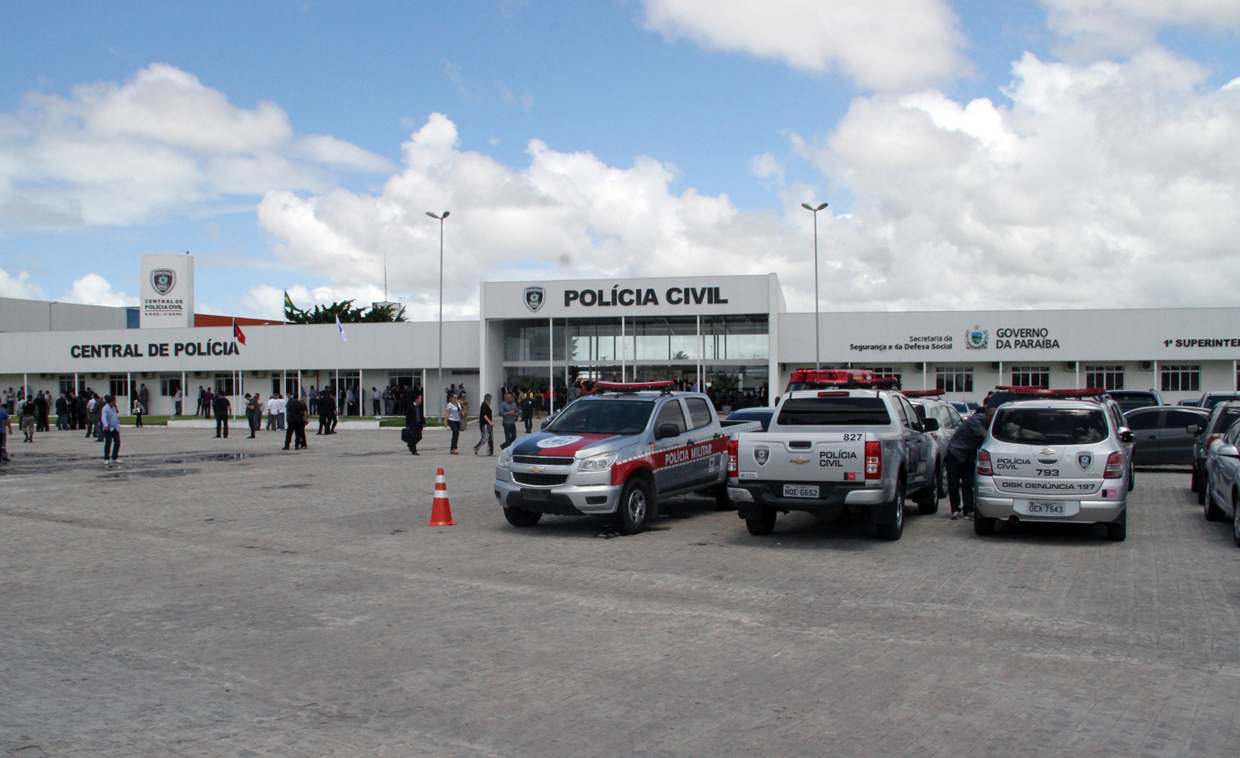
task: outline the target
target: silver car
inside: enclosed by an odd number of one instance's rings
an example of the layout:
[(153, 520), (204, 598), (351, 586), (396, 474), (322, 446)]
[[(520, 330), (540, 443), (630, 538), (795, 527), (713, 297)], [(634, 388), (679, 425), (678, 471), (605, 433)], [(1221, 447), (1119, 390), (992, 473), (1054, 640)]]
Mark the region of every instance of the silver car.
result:
[(1014, 523), (1026, 521), (1061, 523), (1105, 523), (1107, 538), (1114, 541), (1126, 540), (1126, 501), (1131, 473), (1132, 432), (1122, 427), (1106, 403), (1088, 400), (1036, 400), (1010, 402), (999, 407), (977, 459), (975, 532), (980, 535), (991, 535), (999, 518)]
[(937, 419), (939, 426), (938, 430), (928, 433), (935, 441), (937, 468), (936, 473), (938, 498), (944, 498), (948, 496), (946, 469), (947, 449), (956, 430), (963, 422), (962, 417), (953, 404), (941, 399), (939, 391), (902, 391), (908, 398), (920, 420), (924, 423), (927, 418)]
[(1240, 547), (1240, 476), (1240, 422), (1235, 422), (1227, 430), (1223, 436), (1211, 443), (1207, 454), (1204, 516), (1209, 521), (1221, 521), (1229, 517), (1233, 525), (1233, 538), (1236, 545)]

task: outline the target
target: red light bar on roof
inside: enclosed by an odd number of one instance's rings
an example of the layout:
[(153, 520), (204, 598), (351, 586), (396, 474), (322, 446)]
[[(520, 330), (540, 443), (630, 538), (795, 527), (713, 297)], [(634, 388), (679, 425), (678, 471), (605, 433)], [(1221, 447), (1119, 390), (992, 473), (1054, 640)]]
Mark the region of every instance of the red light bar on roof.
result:
[(943, 395), (945, 390), (936, 389), (934, 390), (901, 390), (901, 393), (907, 397), (935, 397)]
[(669, 379), (663, 381), (641, 382), (624, 383), (618, 382), (599, 381), (595, 383), (596, 389), (601, 391), (624, 392), (657, 391), (674, 389), (675, 383)]

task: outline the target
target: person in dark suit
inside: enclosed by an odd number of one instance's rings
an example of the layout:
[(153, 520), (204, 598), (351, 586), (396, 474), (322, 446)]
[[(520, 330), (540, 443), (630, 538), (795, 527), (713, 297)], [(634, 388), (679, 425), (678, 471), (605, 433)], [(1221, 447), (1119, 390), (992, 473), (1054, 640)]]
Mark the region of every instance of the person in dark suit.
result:
[(419, 395), (414, 397), (413, 401), (409, 404), (406, 416), (407, 439), (406, 443), (412, 455), (418, 455), (417, 444), (422, 440), (422, 431), (425, 425), (425, 418), (422, 405), (422, 397)]
[(231, 404), (227, 395), (219, 394), (214, 397), (212, 404), (216, 420), (216, 438), (221, 437), (221, 430), (223, 438), (228, 438), (228, 425), (229, 417), (232, 412)]
[(306, 405), (294, 395), (289, 397), (285, 410), (287, 425), (285, 443), (283, 449), (288, 451), (290, 442), (294, 442), (295, 449), (304, 449), (308, 447), (305, 433), (309, 411)]

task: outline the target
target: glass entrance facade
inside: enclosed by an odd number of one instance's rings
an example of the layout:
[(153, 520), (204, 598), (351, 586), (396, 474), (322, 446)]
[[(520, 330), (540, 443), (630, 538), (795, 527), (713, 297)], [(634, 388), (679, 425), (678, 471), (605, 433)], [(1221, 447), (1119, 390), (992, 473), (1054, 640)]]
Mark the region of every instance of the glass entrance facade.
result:
[(769, 381), (770, 350), (769, 317), (765, 314), (746, 315), (669, 316), (563, 319), (514, 319), (503, 322), (503, 376), (506, 386), (542, 389), (552, 384), (559, 390), (580, 379), (612, 381), (653, 381), (670, 379), (730, 393), (728, 406), (745, 404), (746, 392), (755, 398), (763, 384)]

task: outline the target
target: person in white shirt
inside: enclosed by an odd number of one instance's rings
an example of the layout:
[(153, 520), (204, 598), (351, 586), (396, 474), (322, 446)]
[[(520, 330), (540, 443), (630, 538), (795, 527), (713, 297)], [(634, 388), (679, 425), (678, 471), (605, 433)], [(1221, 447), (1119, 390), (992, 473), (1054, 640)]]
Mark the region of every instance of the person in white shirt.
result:
[(266, 404), (267, 420), (266, 431), (275, 431), (277, 428), (278, 402), (277, 395), (270, 396)]
[(285, 430), (286, 414), (286, 409), (289, 401), (290, 400), (282, 395), (278, 395), (276, 399), (277, 427), (278, 430)]

